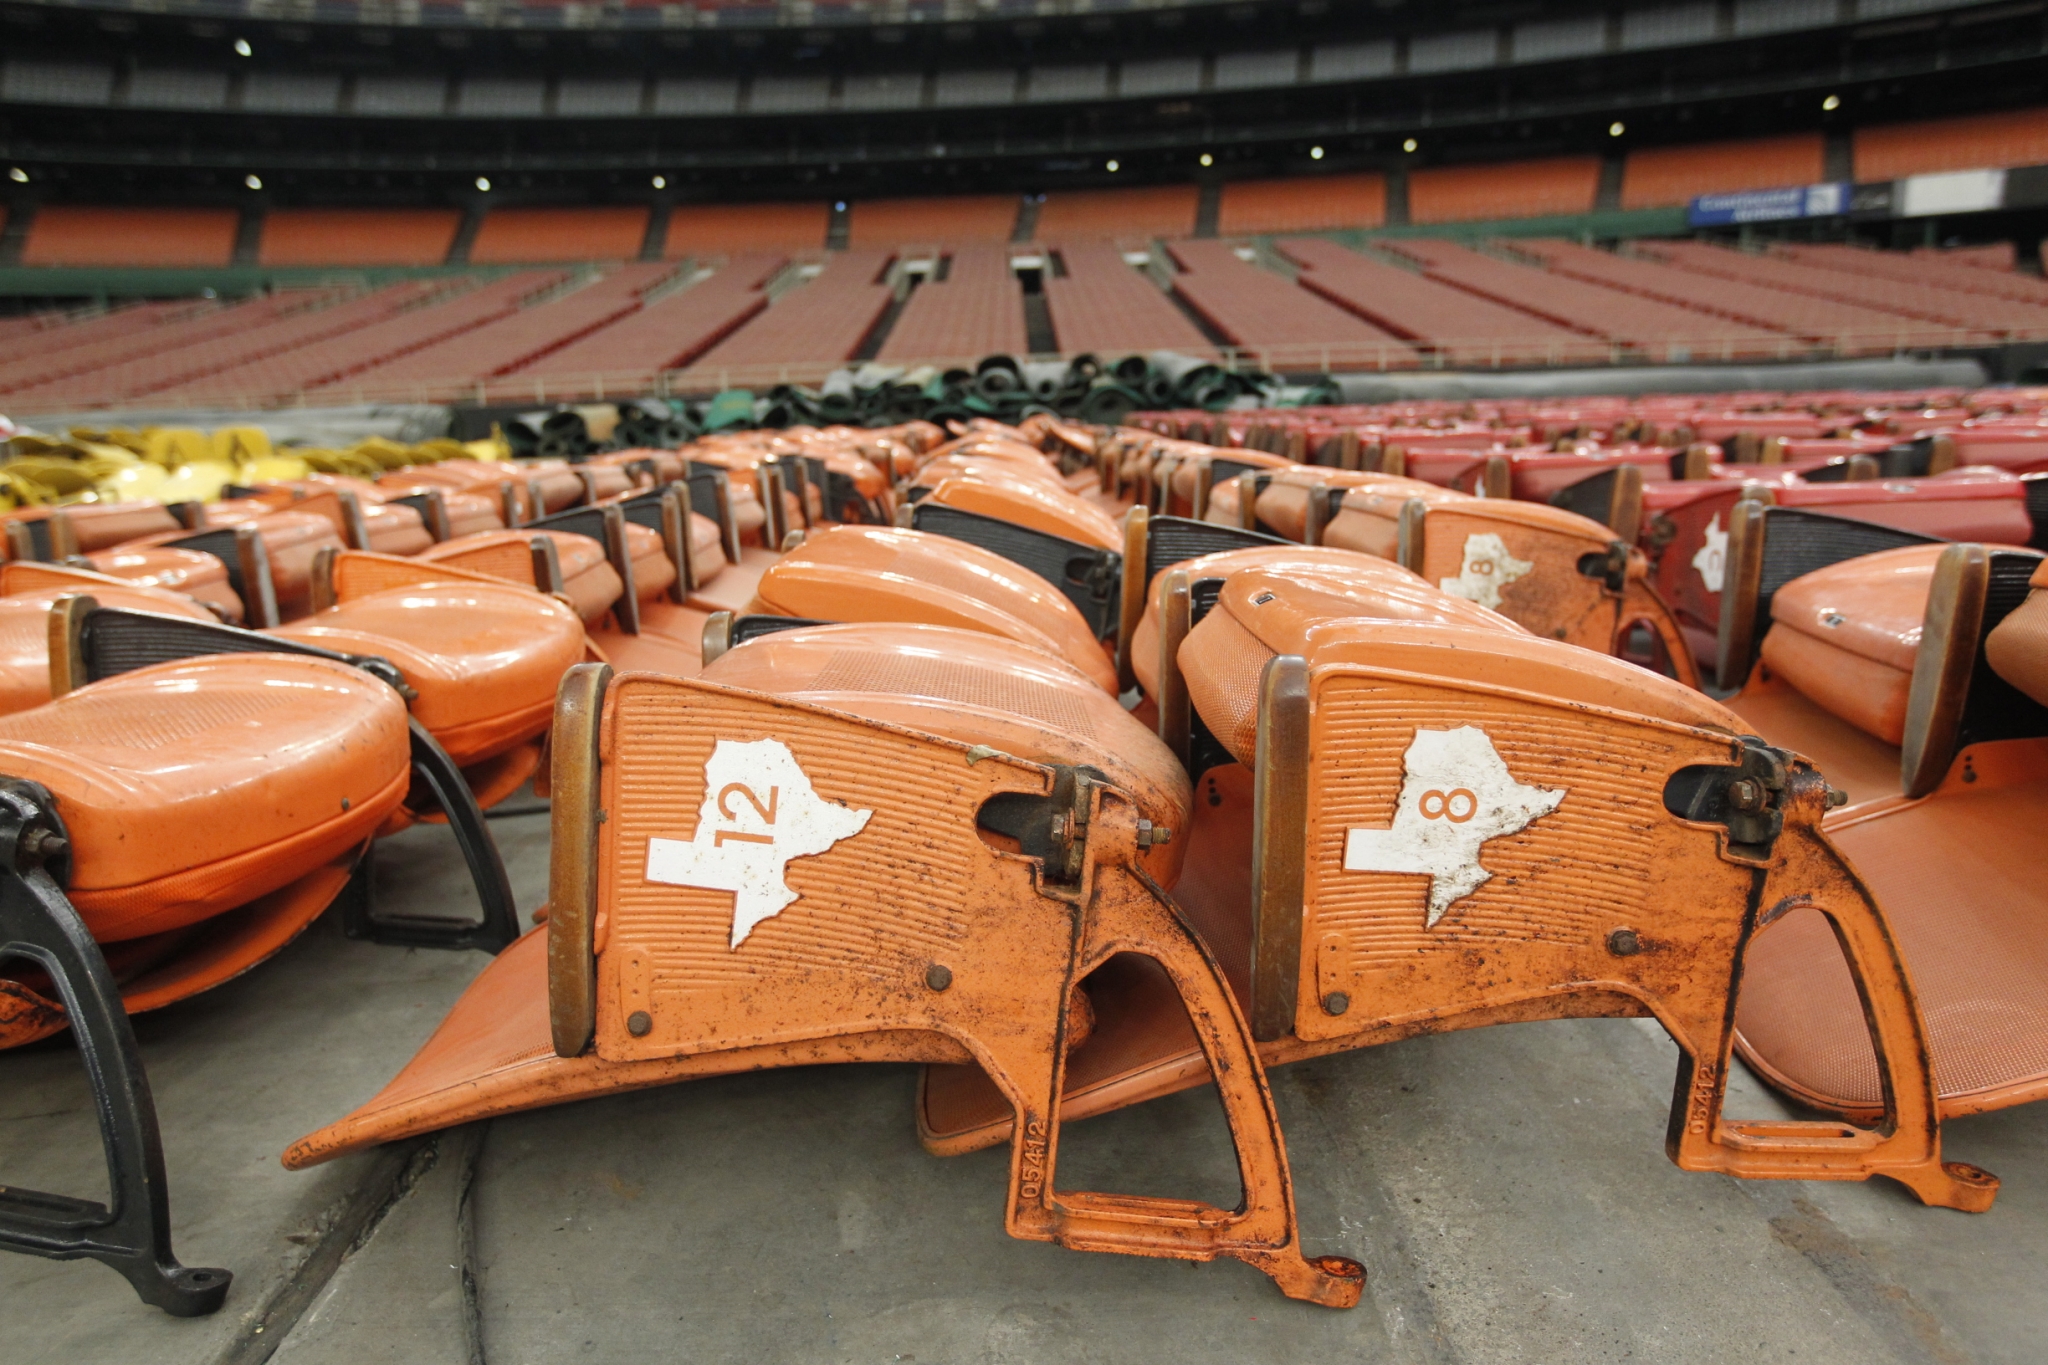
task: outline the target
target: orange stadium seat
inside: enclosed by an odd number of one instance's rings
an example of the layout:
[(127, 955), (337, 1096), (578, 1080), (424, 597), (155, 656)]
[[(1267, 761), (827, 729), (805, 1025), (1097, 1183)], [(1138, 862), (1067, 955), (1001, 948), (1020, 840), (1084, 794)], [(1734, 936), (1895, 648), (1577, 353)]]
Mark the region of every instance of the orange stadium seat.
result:
[(849, 240), (853, 247), (886, 247), (905, 243), (956, 242), (997, 243), (1010, 241), (1018, 214), (1019, 201), (1015, 195), (979, 195), (868, 201), (852, 206)]
[(266, 214), (258, 259), (265, 266), (331, 265), (439, 265), (445, 261), (462, 217), (456, 210), (406, 210), (346, 209), (342, 210), (276, 210)]
[(1822, 135), (1815, 133), (1768, 138), (1638, 150), (1627, 155), (1619, 205), (1624, 209), (1682, 206), (1697, 195), (1740, 190), (1802, 185), (1820, 181), (1824, 177)]
[(1352, 227), (1379, 227), (1386, 222), (1386, 181), (1379, 173), (1337, 176), (1236, 182), (1223, 187), (1217, 231), (1225, 236)]
[(677, 206), (671, 210), (664, 254), (671, 259), (703, 254), (749, 251), (822, 249), (826, 241), (829, 212), (823, 203), (771, 203)]
[(2037, 108), (2006, 113), (1860, 129), (1854, 135), (1854, 173), (1858, 181), (1893, 179), (1916, 174), (1958, 170), (2032, 165), (2048, 162), (2048, 109)]
[(135, 209), (63, 206), (42, 207), (30, 225), (20, 263), (31, 266), (121, 265), (128, 266), (223, 266), (231, 262), (239, 217), (234, 209)]
[(1127, 189), (1064, 192), (1049, 195), (1041, 208), (1036, 233), (1041, 240), (1121, 239), (1144, 239), (1156, 236), (1185, 236), (1193, 233), (1199, 192), (1195, 185), (1173, 185)]
[(1584, 213), (1592, 210), (1599, 177), (1599, 159), (1592, 157), (1570, 157), (1478, 166), (1445, 167), (1416, 171), (1409, 176), (1410, 221), (1417, 224)]
[(584, 260), (630, 260), (639, 256), (651, 211), (645, 206), (569, 209), (496, 209), (486, 216), (470, 252), (470, 261), (476, 265)]

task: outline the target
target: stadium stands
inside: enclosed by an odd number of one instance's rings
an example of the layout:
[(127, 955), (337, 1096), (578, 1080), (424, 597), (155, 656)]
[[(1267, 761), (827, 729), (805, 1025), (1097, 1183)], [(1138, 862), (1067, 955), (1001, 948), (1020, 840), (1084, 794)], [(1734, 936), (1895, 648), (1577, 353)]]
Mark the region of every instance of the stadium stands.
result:
[(520, 272), (484, 283), (463, 279), (446, 294), (312, 347), (261, 357), (179, 386), (176, 396), (188, 402), (233, 403), (259, 406), (295, 399), (309, 390), (350, 376), (511, 314), (525, 299), (562, 283), (568, 276), (561, 270)]
[(677, 205), (670, 210), (664, 253), (668, 259), (745, 252), (819, 250), (825, 246), (830, 212), (824, 204), (757, 203), (724, 205)]
[(2048, 334), (2048, 306), (1948, 288), (1934, 281), (1891, 280), (1879, 285), (1868, 277), (1779, 257), (1740, 252), (1704, 243), (1657, 243), (1653, 254), (1681, 268), (1720, 278), (1757, 282), (1777, 289), (1846, 302), (1872, 305), (1890, 313), (2004, 336)]
[(1819, 133), (1802, 133), (1773, 138), (1633, 150), (1625, 159), (1619, 207), (1627, 210), (1686, 205), (1695, 196), (1733, 191), (1811, 184), (1824, 179), (1824, 141)]
[(299, 291), (282, 297), (301, 297), (301, 307), (269, 320), (238, 327), (209, 327), (186, 344), (156, 348), (134, 358), (11, 391), (11, 399), (51, 406), (79, 406), (127, 400), (156, 394), (250, 361), (311, 346), (388, 317), (448, 287), (446, 281), (405, 281), (351, 299), (326, 291)]
[(1556, 273), (1678, 305), (1702, 314), (1712, 314), (1817, 343), (1843, 354), (1878, 354), (1906, 345), (1954, 345), (1990, 339), (1986, 336), (1869, 307), (1771, 288), (1745, 278), (1709, 277), (1671, 265), (1661, 255), (1628, 257), (1563, 242), (1546, 240), (1515, 243), (1515, 249), (1545, 262)]
[(1362, 255), (1324, 238), (1289, 238), (1277, 244), (1285, 254), (1305, 267), (1297, 283), (1395, 335), (1428, 348), (1443, 364), (1515, 365), (1605, 361), (1610, 347), (1579, 332), (1423, 276), (1416, 271)]
[(881, 277), (892, 256), (887, 252), (854, 250), (832, 255), (808, 281), (787, 290), (749, 321), (696, 360), (699, 373), (796, 362), (842, 362), (853, 358), (892, 300), (892, 289)]
[(1235, 347), (1257, 353), (1269, 368), (1344, 363), (1376, 369), (1415, 363), (1414, 348), (1389, 332), (1241, 258), (1229, 244), (1219, 241), (1190, 241), (1173, 243), (1168, 251), (1185, 272), (1174, 279), (1174, 290), (1212, 327)]
[(336, 383), (372, 390), (382, 383), (396, 381), (415, 387), (422, 395), (455, 393), (477, 381), (520, 370), (639, 308), (639, 295), (675, 271), (673, 264), (635, 264), (623, 266), (610, 275), (573, 284), (557, 295), (525, 304), (488, 328), (459, 334), (366, 369)]
[(1229, 182), (1222, 188), (1217, 231), (1225, 236), (1311, 231), (1338, 228), (1383, 226), (1386, 215), (1386, 179), (1376, 174)]
[(651, 211), (643, 206), (569, 209), (523, 208), (493, 210), (485, 216), (469, 255), (471, 264), (530, 264), (577, 261), (632, 260), (640, 255)]
[(254, 327), (305, 307), (324, 296), (303, 291), (290, 291), (221, 308), (202, 308), (157, 318), (155, 326), (97, 328), (95, 338), (85, 345), (56, 348), (33, 347), (0, 361), (0, 392), (16, 392), (40, 383), (120, 363), (142, 356), (201, 343), (240, 328)]
[(1933, 255), (1916, 254), (1910, 257), (1838, 244), (1786, 244), (1773, 249), (1790, 260), (1814, 263), (1884, 281), (1938, 283), (1944, 288), (2048, 305), (2048, 282), (2039, 277), (1983, 268)]
[[(1426, 276), (1608, 340), (1643, 358), (1674, 362), (1701, 359), (1757, 358), (1801, 353), (1805, 345), (1770, 331), (1591, 282), (1489, 256), (1459, 245), (1422, 238), (1383, 242), (1384, 247), (1422, 263)], [(1528, 244), (1517, 241), (1517, 250), (1529, 250)]]
[(1065, 274), (1047, 271), (1043, 285), (1053, 329), (1061, 352), (1072, 354), (1084, 352), (1107, 356), (1162, 348), (1201, 354), (1213, 349), (1210, 342), (1162, 290), (1124, 260), (1121, 250), (1104, 242), (1078, 242), (1054, 247)]
[(41, 208), (30, 225), (20, 260), (28, 266), (226, 266), (233, 255), (239, 215), (232, 209), (138, 209), (48, 205)]
[[(640, 309), (547, 357), (544, 364), (532, 366), (522, 373), (582, 379), (590, 375), (616, 377), (620, 383), (646, 385), (656, 373), (685, 366), (758, 314), (768, 303), (762, 287), (785, 262), (779, 253), (738, 256), (709, 276), (646, 303)], [(619, 392), (608, 377), (606, 391)]]
[(2048, 109), (2039, 108), (1954, 119), (1863, 128), (1855, 131), (1853, 145), (1855, 178), (1859, 181), (1887, 180), (1924, 173), (2048, 164)]
[(347, 209), (329, 210), (277, 209), (266, 214), (257, 258), (264, 266), (307, 266), (440, 265), (446, 260), (462, 218), (458, 211), (429, 209)]
[(850, 211), (849, 244), (856, 248), (888, 247), (917, 243), (998, 243), (1010, 241), (1018, 217), (1019, 201), (1015, 195), (985, 195), (866, 201), (854, 204)]
[(1453, 166), (1417, 170), (1407, 177), (1410, 222), (1424, 224), (1588, 213), (1593, 207), (1600, 174), (1599, 159), (1592, 157), (1570, 157), (1476, 166)]
[(1199, 193), (1194, 185), (1169, 185), (1128, 189), (1077, 191), (1049, 194), (1040, 208), (1035, 235), (1039, 240), (1064, 242), (1095, 239), (1140, 243), (1155, 237), (1183, 237), (1193, 234)]
[(926, 281), (913, 290), (876, 358), (882, 360), (971, 359), (993, 353), (1021, 353), (1028, 350), (1021, 288), (1011, 269), (1009, 247), (982, 245), (950, 249), (946, 278)]

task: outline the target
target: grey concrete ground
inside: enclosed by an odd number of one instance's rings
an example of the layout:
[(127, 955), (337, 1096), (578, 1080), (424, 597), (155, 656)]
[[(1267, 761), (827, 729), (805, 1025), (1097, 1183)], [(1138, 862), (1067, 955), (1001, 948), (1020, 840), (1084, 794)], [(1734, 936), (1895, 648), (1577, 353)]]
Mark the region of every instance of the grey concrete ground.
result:
[[(0, 1361), (532, 1365), (541, 1362), (1195, 1362), (2039, 1362), (2048, 1330), (2048, 1108), (2036, 1106), (1951, 1124), (1948, 1151), (2005, 1177), (1998, 1207), (1983, 1217), (1922, 1208), (1895, 1186), (1743, 1182), (1676, 1171), (1661, 1153), (1675, 1048), (1642, 1021), (1548, 1023), (1462, 1033), (1325, 1059), (1274, 1074), (1309, 1250), (1357, 1256), (1372, 1276), (1361, 1308), (1342, 1314), (1285, 1301), (1253, 1270), (1086, 1255), (1003, 1236), (1003, 1152), (939, 1161), (921, 1152), (912, 1127), (913, 1068), (830, 1068), (723, 1078), (514, 1116), (294, 1175), (276, 1161), (287, 1141), (363, 1100), (408, 1058), (484, 959), (349, 943), (325, 920), (277, 960), (209, 995), (139, 1021), (166, 1134), (179, 1255), (237, 1273), (227, 1308), (211, 1319), (178, 1322), (143, 1306), (103, 1267), (0, 1255)], [(1198, 1091), (1072, 1127), (1062, 1148), (1062, 1185), (1232, 1199), (1235, 1176), (1215, 1099)], [(86, 1194), (101, 1177), (91, 1118), (68, 1044), (0, 1055), (0, 1180)], [(405, 909), (468, 905), (443, 832), (415, 829), (383, 852), (384, 895)], [(546, 820), (531, 816), (494, 821), (525, 909), (544, 895)], [(1770, 1095), (1749, 1084), (1731, 1109), (1773, 1113)]]

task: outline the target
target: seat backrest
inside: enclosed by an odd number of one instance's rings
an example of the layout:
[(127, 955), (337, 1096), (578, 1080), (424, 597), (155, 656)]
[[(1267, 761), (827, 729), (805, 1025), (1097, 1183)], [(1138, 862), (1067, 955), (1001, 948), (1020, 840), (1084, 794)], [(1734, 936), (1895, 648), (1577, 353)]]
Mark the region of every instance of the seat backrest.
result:
[(2037, 568), (2029, 580), (2030, 594), (1987, 631), (1985, 644), (1986, 660), (1999, 677), (2035, 701), (2048, 705), (2048, 590), (2048, 567)]
[(1731, 507), (1717, 638), (1716, 677), (1724, 690), (1741, 686), (1753, 666), (1776, 592), (1791, 580), (1839, 561), (1904, 546), (1933, 543), (1933, 537), (1857, 521), (1794, 509), (1778, 508), (1744, 497)]
[[(1926, 795), (1941, 783), (1957, 754), (1971, 744), (2048, 735), (2048, 707), (1989, 659), (1989, 638), (2029, 601), (2031, 580), (2042, 573), (2043, 558), (2039, 553), (1963, 544), (1946, 546), (1936, 567), (1916, 661), (1902, 753), (1902, 788), (1907, 796)], [(2029, 673), (2014, 666), (2002, 646), (1999, 652), (2014, 675), (2024, 682)], [(2014, 633), (2026, 632), (2025, 617)]]

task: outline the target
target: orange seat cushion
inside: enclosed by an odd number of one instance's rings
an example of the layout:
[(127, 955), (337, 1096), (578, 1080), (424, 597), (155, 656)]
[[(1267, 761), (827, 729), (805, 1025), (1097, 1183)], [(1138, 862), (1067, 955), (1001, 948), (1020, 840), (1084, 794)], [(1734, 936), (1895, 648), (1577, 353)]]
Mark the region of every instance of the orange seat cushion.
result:
[(584, 629), (573, 612), (555, 600), (513, 587), (451, 584), (389, 590), (358, 597), (273, 631), (276, 635), (339, 652), (380, 656), (393, 663), (418, 694), (410, 711), (460, 765), (473, 763), (547, 731), (560, 678), (583, 657)]
[(606, 558), (603, 546), (589, 537), (567, 533), (526, 529), (491, 532), (449, 539), (417, 557), (425, 561), (439, 562), (530, 586), (534, 585), (530, 542), (539, 535), (554, 541), (565, 593), (586, 625), (598, 622), (618, 599), (624, 585)]
[(72, 843), (71, 897), (96, 939), (115, 941), (174, 929), (224, 912), (288, 884), (365, 840), (407, 793), (410, 737), (404, 703), (390, 687), (349, 666), (277, 655), (238, 655), (160, 665), (108, 679), (0, 721), (0, 772), (41, 783), (55, 795)]
[(244, 605), (230, 583), (227, 567), (218, 557), (199, 551), (174, 548), (126, 546), (86, 556), (94, 571), (144, 587), (159, 588), (188, 597), (212, 609), (231, 623), (239, 623), (244, 617)]
[(61, 597), (87, 591), (102, 607), (151, 612), (213, 622), (213, 614), (195, 604), (170, 594), (107, 584), (85, 586), (75, 583), (0, 596), (0, 714), (9, 714), (49, 702), (51, 695), (48, 642), (51, 605)]
[(1934, 567), (1945, 545), (1910, 546), (1844, 561), (1791, 580), (1773, 596), (1771, 625), (1760, 650), (1764, 664), (1821, 707), (1891, 745), (1902, 743), (1906, 709)]

